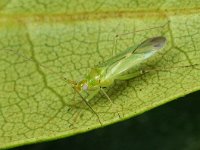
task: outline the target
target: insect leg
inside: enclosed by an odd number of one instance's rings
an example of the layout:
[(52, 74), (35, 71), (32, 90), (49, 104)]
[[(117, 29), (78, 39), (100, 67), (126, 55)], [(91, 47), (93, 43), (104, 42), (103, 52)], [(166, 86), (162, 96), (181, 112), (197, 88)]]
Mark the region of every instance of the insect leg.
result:
[(120, 80), (127, 80), (137, 77), (141, 75), (143, 75), (147, 73), (149, 73), (155, 71), (155, 72), (158, 71), (169, 71), (173, 69), (184, 68), (191, 68), (195, 69), (200, 70), (200, 68), (195, 67), (200, 65), (198, 64), (193, 64), (193, 65), (177, 66), (178, 67), (163, 68), (164, 67), (160, 68), (159, 67), (153, 68), (149, 68), (141, 69), (133, 73), (131, 73), (124, 75), (119, 76), (115, 79)]
[[(114, 104), (114, 103), (103, 89), (104, 88), (100, 88), (100, 89), (102, 92), (110, 102), (113, 106)], [(120, 119), (121, 117), (119, 113), (118, 111), (117, 113), (119, 117)]]
[(88, 102), (92, 99), (93, 99), (94, 96), (95, 98), (95, 94), (96, 96), (99, 91), (99, 88), (95, 89), (97, 90), (91, 91), (89, 93), (86, 91), (84, 91), (88, 94), (88, 98), (87, 96), (86, 100)]
[(172, 69), (185, 68), (191, 68), (195, 69), (200, 70), (200, 69), (195, 66), (199, 66), (199, 64), (193, 64), (191, 65), (179, 66), (175, 67), (171, 67), (167, 68), (168, 67), (165, 68), (161, 67), (163, 68), (158, 67), (154, 68), (147, 68), (143, 70), (142, 69), (142, 74), (147, 73), (153, 71), (171, 71)]
[(146, 29), (137, 30), (135, 31), (129, 32), (118, 34), (115, 36), (117, 37), (124, 36), (122, 35), (135, 34), (136, 32), (140, 32), (148, 30), (152, 30), (160, 28), (163, 28), (171, 22), (169, 21), (166, 22), (166, 23), (160, 26), (151, 27)]
[(119, 34), (116, 34), (116, 35), (114, 39), (114, 44), (112, 52), (113, 57), (114, 56), (117, 50), (116, 44), (117, 46), (117, 40), (121, 38), (119, 37), (125, 36), (130, 34), (134, 34), (138, 32), (142, 32), (148, 30), (152, 30), (156, 29), (163, 28), (168, 25), (169, 25), (170, 21), (167, 21), (166, 23), (160, 26), (157, 26), (144, 29), (138, 30), (133, 31)]
[(74, 87), (74, 89), (79, 95), (85, 103), (96, 116), (98, 120), (102, 127), (102, 125), (103, 125), (100, 119), (100, 118), (96, 112), (90, 105), (86, 99), (85, 101), (85, 98), (78, 92), (80, 91), (77, 91)]
[(100, 88), (100, 89), (102, 92), (110, 102), (111, 104), (115, 104), (113, 102), (103, 89), (104, 88)]

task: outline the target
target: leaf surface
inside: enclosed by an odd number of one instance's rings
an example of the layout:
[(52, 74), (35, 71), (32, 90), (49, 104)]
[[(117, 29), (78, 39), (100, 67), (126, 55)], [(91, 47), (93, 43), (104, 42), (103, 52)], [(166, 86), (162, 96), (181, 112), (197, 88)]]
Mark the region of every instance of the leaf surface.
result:
[[(35, 0), (25, 0), (17, 1), (1, 0), (0, 5), (1, 10), (0, 13), (0, 148), (7, 148), (32, 143), (56, 139), (91, 130), (102, 126), (96, 116), (81, 99), (78, 95), (74, 96), (74, 92), (62, 77), (78, 81), (83, 78), (90, 68), (112, 57), (112, 53), (115, 47), (115, 53), (121, 52), (134, 45), (137, 45), (146, 39), (156, 36), (165, 36), (167, 39), (167, 44), (164, 50), (157, 56), (143, 66), (151, 70), (149, 72), (136, 78), (126, 81), (118, 82), (108, 89), (107, 93), (114, 102), (113, 106), (103, 95), (99, 94), (89, 102), (92, 107), (97, 113), (103, 125), (106, 125), (132, 117), (160, 105), (192, 92), (200, 89), (200, 71), (197, 64), (200, 64), (200, 40), (199, 36), (200, 20), (198, 8), (200, 1), (172, 1), (168, 0), (132, 1), (124, 0), (123, 2), (117, 1), (90, 0), (86, 1), (75, 1), (71, 0), (65, 1), (60, 0), (56, 1), (46, 0), (41, 1)], [(153, 27), (159, 27), (161, 28), (149, 29)], [(137, 30), (143, 30), (140, 32), (134, 32)], [(115, 38), (119, 33), (119, 39)]]

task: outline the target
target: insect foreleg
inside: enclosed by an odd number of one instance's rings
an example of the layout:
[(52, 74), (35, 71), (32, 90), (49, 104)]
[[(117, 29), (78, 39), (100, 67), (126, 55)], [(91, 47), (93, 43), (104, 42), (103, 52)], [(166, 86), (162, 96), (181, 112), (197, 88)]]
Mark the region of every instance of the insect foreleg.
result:
[(107, 94), (103, 89), (104, 88), (100, 88), (100, 89), (102, 92), (110, 102), (111, 104), (115, 104), (113, 102)]
[(88, 95), (86, 99), (87, 103), (88, 102), (92, 99), (94, 98), (92, 97), (95, 97), (99, 92), (99, 88), (97, 88), (97, 89), (93, 91), (89, 91), (89, 93), (86, 91), (85, 91)]
[[(114, 103), (103, 89), (104, 88), (100, 88), (100, 89), (102, 92), (110, 102), (113, 106), (114, 104)], [(117, 113), (120, 119), (122, 117), (120, 115), (117, 111)]]

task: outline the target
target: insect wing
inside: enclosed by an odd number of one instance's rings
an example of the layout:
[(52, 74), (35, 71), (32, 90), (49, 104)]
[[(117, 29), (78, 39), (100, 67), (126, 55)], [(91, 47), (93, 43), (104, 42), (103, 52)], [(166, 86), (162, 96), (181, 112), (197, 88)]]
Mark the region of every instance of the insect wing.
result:
[(127, 54), (131, 53), (130, 54), (136, 49), (136, 46), (132, 46), (134, 47), (131, 47), (124, 51), (113, 57), (98, 65), (98, 67), (107, 67), (117, 62), (118, 62), (123, 59), (126, 58)]
[(166, 38), (161, 36), (159, 37), (150, 38), (141, 43), (132, 53), (147, 53), (151, 52), (150, 53), (155, 51), (156, 52), (162, 48), (163, 48), (166, 42)]
[(163, 48), (166, 42), (166, 38), (164, 37), (153, 37), (155, 38), (150, 38), (141, 43), (140, 45), (135, 48), (132, 47), (127, 49), (126, 51), (107, 61), (106, 66), (104, 63), (105, 73), (104, 78), (108, 80), (109, 79), (115, 79), (119, 76), (124, 74), (128, 72), (126, 71), (132, 70), (133, 72), (138, 70), (143, 62), (154, 55), (156, 53), (162, 48)]

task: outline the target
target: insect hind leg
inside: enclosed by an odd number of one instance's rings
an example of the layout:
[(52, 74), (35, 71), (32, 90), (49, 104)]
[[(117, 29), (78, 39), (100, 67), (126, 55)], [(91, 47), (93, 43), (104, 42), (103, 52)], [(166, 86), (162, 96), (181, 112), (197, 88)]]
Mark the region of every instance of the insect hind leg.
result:
[(112, 52), (112, 56), (115, 56), (117, 53), (117, 41), (123, 38), (120, 38), (127, 35), (132, 35), (130, 34), (135, 35), (137, 34), (135, 33), (143, 32), (147, 30), (153, 30), (161, 28), (161, 29), (169, 25), (170, 21), (168, 20), (167, 22), (162, 25), (158, 26), (151, 27), (144, 29), (136, 30), (124, 33), (116, 34), (114, 38), (114, 42)]

